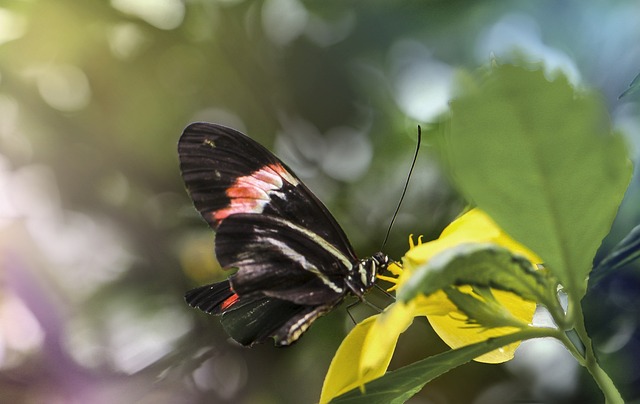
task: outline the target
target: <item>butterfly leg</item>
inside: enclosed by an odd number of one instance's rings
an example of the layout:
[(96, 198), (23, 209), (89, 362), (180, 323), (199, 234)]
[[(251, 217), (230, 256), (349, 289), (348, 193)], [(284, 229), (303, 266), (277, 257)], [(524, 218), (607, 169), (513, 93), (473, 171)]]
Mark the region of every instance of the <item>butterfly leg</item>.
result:
[(383, 288), (377, 284), (374, 284), (375, 287), (388, 297), (394, 300), (395, 302), (396, 298), (396, 297)]
[(354, 324), (354, 325), (358, 323), (357, 322), (351, 311), (352, 308), (361, 303), (363, 303), (368, 306), (375, 310), (376, 312), (380, 313), (384, 310), (383, 309), (366, 300), (367, 299), (360, 299), (362, 300), (357, 300), (354, 302), (348, 305), (346, 308), (347, 313)]

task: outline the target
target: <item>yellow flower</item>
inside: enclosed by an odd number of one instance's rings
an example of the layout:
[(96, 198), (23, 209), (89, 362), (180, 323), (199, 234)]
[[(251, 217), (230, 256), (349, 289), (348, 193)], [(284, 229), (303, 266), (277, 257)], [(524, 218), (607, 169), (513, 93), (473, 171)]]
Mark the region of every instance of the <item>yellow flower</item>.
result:
[[(443, 289), (428, 296), (420, 295), (406, 303), (396, 302), (380, 314), (371, 317), (356, 325), (343, 342), (333, 358), (323, 386), (320, 402), (324, 403), (356, 387), (362, 387), (366, 383), (383, 375), (386, 371), (391, 360), (399, 335), (406, 330), (417, 316), (426, 316), (437, 334), (453, 349), (511, 333), (531, 323), (536, 303), (527, 301), (514, 294), (497, 290), (478, 291), (469, 286), (463, 286), (448, 292), (462, 293), (477, 300), (478, 307), (484, 307), (500, 319), (503, 326), (490, 328), (473, 322), (452, 302)], [(437, 240), (422, 243), (420, 237), (416, 246), (410, 238), (410, 249), (403, 259), (403, 268), (393, 265), (388, 270), (399, 278), (378, 276), (395, 284), (390, 290), (400, 288), (411, 276), (415, 268), (424, 264), (437, 254), (449, 248), (465, 243), (491, 243), (499, 245), (525, 257), (534, 264), (541, 263), (540, 258), (505, 234), (486, 214), (477, 209), (473, 209), (458, 218), (445, 229)], [(515, 343), (476, 358), (477, 362), (500, 363), (511, 359), (519, 343)]]

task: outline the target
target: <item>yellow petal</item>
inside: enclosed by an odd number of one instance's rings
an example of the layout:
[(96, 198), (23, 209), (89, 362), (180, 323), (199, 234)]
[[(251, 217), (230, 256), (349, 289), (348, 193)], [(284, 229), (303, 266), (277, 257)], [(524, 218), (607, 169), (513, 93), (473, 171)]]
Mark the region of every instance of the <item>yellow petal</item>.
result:
[[(361, 380), (371, 376), (378, 377), (385, 373), (391, 360), (399, 335), (407, 329), (411, 324), (415, 316), (414, 303), (406, 304), (398, 302), (389, 306), (384, 312), (377, 316), (365, 338), (360, 359), (359, 371)], [(367, 381), (372, 380), (370, 377)]]
[(455, 237), (462, 241), (491, 242), (504, 247), (514, 253), (522, 255), (534, 264), (542, 263), (542, 259), (523, 245), (514, 240), (508, 235), (485, 213), (481, 210), (476, 208), (471, 210), (456, 220), (444, 230), (440, 237)]
[[(398, 280), (399, 286), (411, 276), (412, 269), (429, 261), (433, 256), (446, 249), (467, 242), (490, 242), (504, 247), (515, 253), (523, 255), (534, 264), (541, 263), (541, 259), (528, 249), (511, 238), (499, 228), (491, 218), (479, 209), (472, 209), (455, 220), (448, 226), (444, 230), (438, 239), (418, 245), (408, 251), (404, 260), (404, 270)], [(422, 314), (426, 315), (437, 334), (452, 348), (456, 348), (485, 340), (491, 337), (504, 335), (515, 331), (515, 327), (506, 327), (487, 329), (479, 327), (471, 327), (466, 322), (467, 318), (447, 297), (445, 293), (441, 291), (423, 298), (422, 303), (416, 306), (416, 315)], [(527, 301), (511, 293), (493, 290), (494, 295), (511, 313), (515, 317), (521, 320), (525, 324), (531, 323), (535, 307), (535, 303)], [(519, 343), (508, 346), (479, 357), (477, 361), (489, 363), (499, 363), (511, 359)]]
[(413, 299), (415, 306), (414, 316), (443, 316), (457, 310), (457, 306), (448, 298), (444, 291), (440, 290), (428, 296), (420, 295)]
[(478, 209), (472, 209), (455, 220), (448, 226), (443, 231), (439, 238), (433, 241), (418, 245), (414, 248), (410, 249), (405, 256), (405, 267), (417, 266), (426, 262), (436, 254), (449, 247), (453, 246), (466, 242), (490, 242), (504, 247), (515, 253), (525, 256), (528, 260), (534, 264), (542, 263), (542, 260), (534, 253), (521, 244), (511, 238), (501, 229), (496, 224), (487, 214)]
[(339, 348), (331, 363), (325, 379), (321, 394), (320, 403), (324, 403), (356, 387), (361, 387), (368, 382), (384, 375), (392, 358), (399, 335), (409, 327), (416, 315), (415, 302), (406, 305), (398, 302), (389, 306), (383, 313), (368, 318), (355, 326), (342, 343)]
[[(445, 315), (426, 315), (434, 330), (447, 345), (454, 349), (495, 337), (512, 333), (518, 329), (513, 327), (486, 328), (469, 326), (466, 322), (467, 318), (461, 311), (455, 309)], [(510, 292), (491, 290), (495, 297), (515, 318), (519, 319), (524, 323), (529, 325), (532, 321), (536, 304), (525, 300)], [(501, 363), (512, 359), (520, 341), (490, 352), (475, 359), (479, 362), (490, 363)], [(444, 292), (438, 292), (428, 297), (429, 301), (442, 299), (449, 301)], [(433, 306), (439, 303), (432, 302)]]
[(358, 365), (361, 361), (361, 357), (363, 352), (362, 347), (367, 336), (379, 315), (375, 315), (366, 319), (355, 326), (342, 342), (332, 360), (321, 391), (320, 404), (327, 403), (334, 398), (354, 388), (362, 386), (363, 384), (384, 374), (393, 353), (393, 348), (388, 354), (388, 360), (383, 370), (377, 369), (372, 369), (364, 375), (360, 375), (360, 370)]

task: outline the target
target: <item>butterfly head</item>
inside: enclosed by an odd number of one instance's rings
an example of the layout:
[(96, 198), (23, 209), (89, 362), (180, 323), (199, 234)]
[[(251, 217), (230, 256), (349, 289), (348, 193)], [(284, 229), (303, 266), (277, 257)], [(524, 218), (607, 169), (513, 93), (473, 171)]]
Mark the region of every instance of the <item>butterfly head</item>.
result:
[(347, 284), (351, 290), (356, 296), (361, 297), (374, 285), (376, 279), (376, 275), (386, 269), (389, 264), (389, 257), (385, 254), (381, 252), (377, 252), (372, 256), (361, 260), (356, 263), (348, 275), (346, 280)]

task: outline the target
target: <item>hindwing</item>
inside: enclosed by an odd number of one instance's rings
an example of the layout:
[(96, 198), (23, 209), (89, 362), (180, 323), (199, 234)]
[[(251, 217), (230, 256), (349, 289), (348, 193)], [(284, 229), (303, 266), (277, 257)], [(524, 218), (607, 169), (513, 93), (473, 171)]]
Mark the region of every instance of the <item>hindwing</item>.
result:
[(240, 297), (231, 289), (229, 281), (225, 281), (214, 284), (203, 286), (189, 291), (185, 296), (190, 305), (211, 314), (222, 314), (221, 322), (226, 332), (236, 341), (244, 345), (250, 345), (263, 342), (272, 336), (277, 346), (287, 346), (296, 340), (309, 326), (316, 318), (332, 309), (333, 305), (312, 306), (295, 304), (289, 301), (272, 298), (260, 297)]

